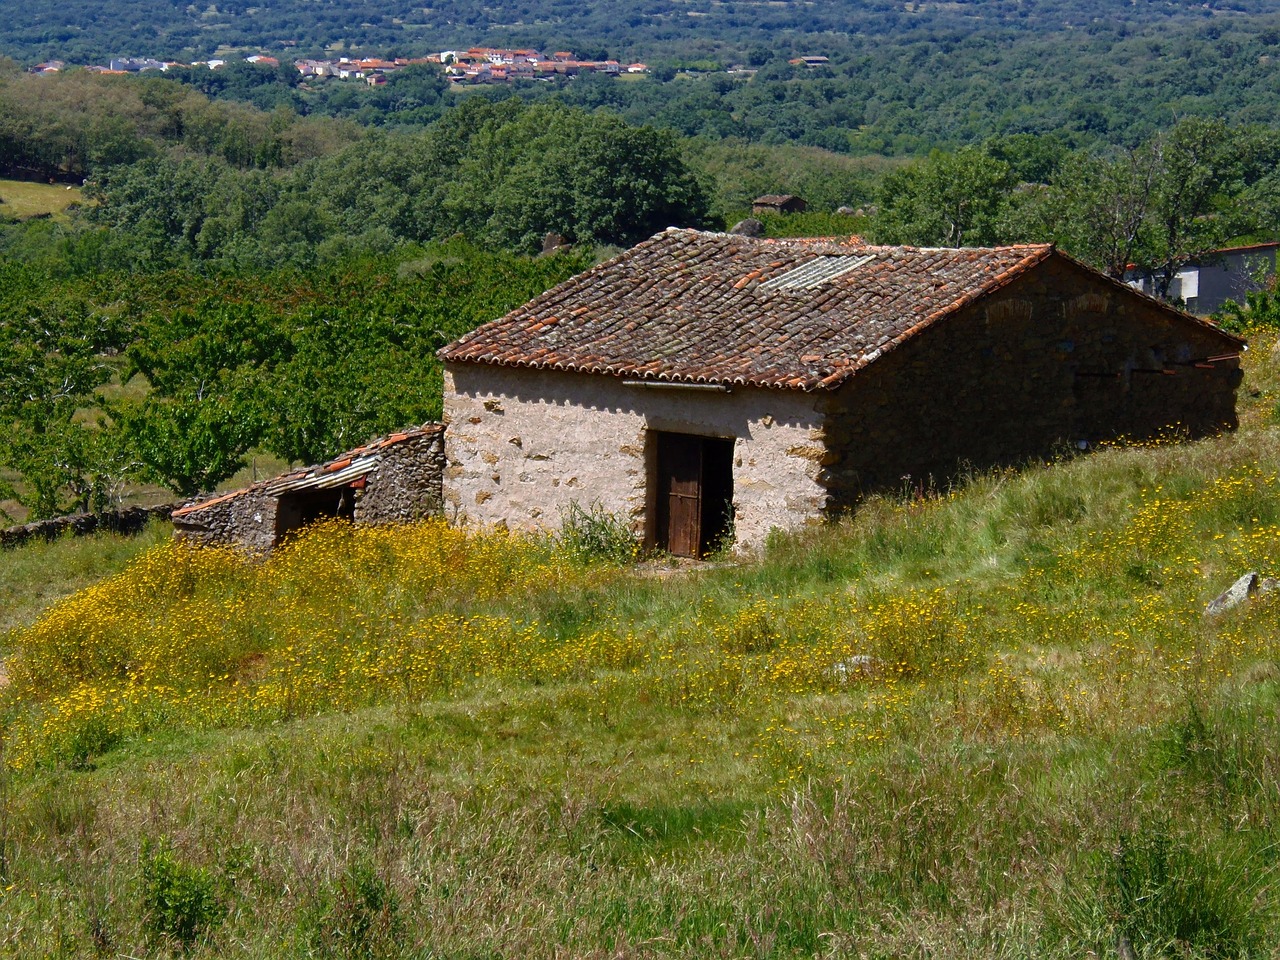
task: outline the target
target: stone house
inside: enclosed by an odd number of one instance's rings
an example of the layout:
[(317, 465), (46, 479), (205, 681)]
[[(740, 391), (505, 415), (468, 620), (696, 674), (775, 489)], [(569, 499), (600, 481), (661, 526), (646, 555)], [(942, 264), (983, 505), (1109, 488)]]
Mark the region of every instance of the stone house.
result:
[(443, 460), (443, 426), (428, 424), (374, 440), (322, 464), (296, 470), (242, 489), (185, 505), (171, 514), (177, 537), (206, 545), (231, 544), (256, 552), (268, 551), (294, 530), (313, 521), (330, 517), (348, 519), (361, 524), (404, 522), (440, 513)]
[(794, 528), (849, 508), (868, 492), (952, 477), (961, 469), (1015, 463), (1118, 437), (1145, 438), (1173, 428), (1192, 438), (1234, 427), (1241, 340), (1082, 265), (1048, 244), (958, 250), (870, 246), (857, 241), (768, 239), (669, 229), (444, 347), (446, 432), (443, 495), (446, 510), (481, 524), (553, 528), (573, 502), (627, 516), (649, 544), (681, 555), (700, 555), (731, 534), (744, 547), (760, 543), (771, 528)]
[(765, 195), (756, 198), (752, 203), (752, 212), (756, 214), (763, 213), (796, 213), (805, 212), (807, 208), (807, 203), (803, 198), (792, 195)]

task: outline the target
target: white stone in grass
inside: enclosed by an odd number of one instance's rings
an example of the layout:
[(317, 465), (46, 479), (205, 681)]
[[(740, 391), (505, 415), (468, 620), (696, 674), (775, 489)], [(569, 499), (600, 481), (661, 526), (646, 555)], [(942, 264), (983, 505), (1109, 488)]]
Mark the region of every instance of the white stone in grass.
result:
[(831, 666), (830, 673), (838, 683), (848, 683), (856, 679), (871, 677), (877, 673), (881, 662), (871, 655), (855, 655), (837, 662)]
[(1208, 604), (1205, 612), (1207, 616), (1216, 616), (1236, 607), (1250, 598), (1258, 589), (1259, 578), (1257, 572), (1250, 572), (1242, 576), (1229, 588)]

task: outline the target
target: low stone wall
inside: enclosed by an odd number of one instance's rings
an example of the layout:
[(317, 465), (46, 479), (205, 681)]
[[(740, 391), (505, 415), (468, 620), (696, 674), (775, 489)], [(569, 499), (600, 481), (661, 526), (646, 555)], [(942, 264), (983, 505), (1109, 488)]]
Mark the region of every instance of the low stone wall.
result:
[(440, 430), (410, 442), (393, 445), (382, 451), (376, 477), (372, 476), (363, 490), (358, 490), (355, 502), (355, 519), (357, 523), (373, 524), (406, 522), (440, 514), (442, 510), (442, 478), (445, 466), (444, 431)]
[(169, 520), (176, 505), (172, 503), (147, 507), (136, 506), (95, 514), (79, 514), (47, 519), (11, 527), (0, 531), (0, 548), (16, 547), (37, 539), (52, 541), (65, 535), (82, 536), (104, 531), (128, 535), (136, 535), (153, 519)]

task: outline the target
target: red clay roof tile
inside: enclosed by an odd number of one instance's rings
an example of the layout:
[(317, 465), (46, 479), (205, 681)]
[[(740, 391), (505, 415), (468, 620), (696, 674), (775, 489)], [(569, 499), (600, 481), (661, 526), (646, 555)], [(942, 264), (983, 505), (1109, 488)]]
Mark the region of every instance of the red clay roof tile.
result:
[[(573, 278), (496, 321), (478, 329), (440, 351), (443, 360), (593, 372), (655, 379), (813, 389), (838, 383), (903, 333), (975, 292), (984, 292), (1049, 255), (1053, 247), (1042, 245), (988, 249), (942, 250), (868, 246), (857, 240), (769, 240), (675, 229), (663, 232), (614, 259)], [(785, 276), (795, 268), (828, 257), (869, 259), (827, 282), (789, 289)]]

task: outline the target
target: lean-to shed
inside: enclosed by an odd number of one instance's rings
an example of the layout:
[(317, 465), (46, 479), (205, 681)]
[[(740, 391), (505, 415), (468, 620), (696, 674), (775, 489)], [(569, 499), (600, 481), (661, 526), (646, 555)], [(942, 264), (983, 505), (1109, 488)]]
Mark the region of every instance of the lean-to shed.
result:
[(201, 545), (232, 545), (256, 552), (267, 552), (289, 534), (313, 521), (337, 517), (363, 524), (406, 522), (440, 513), (443, 458), (443, 426), (432, 423), (377, 438), (321, 464), (299, 468), (242, 489), (192, 502), (172, 512), (176, 536)]

